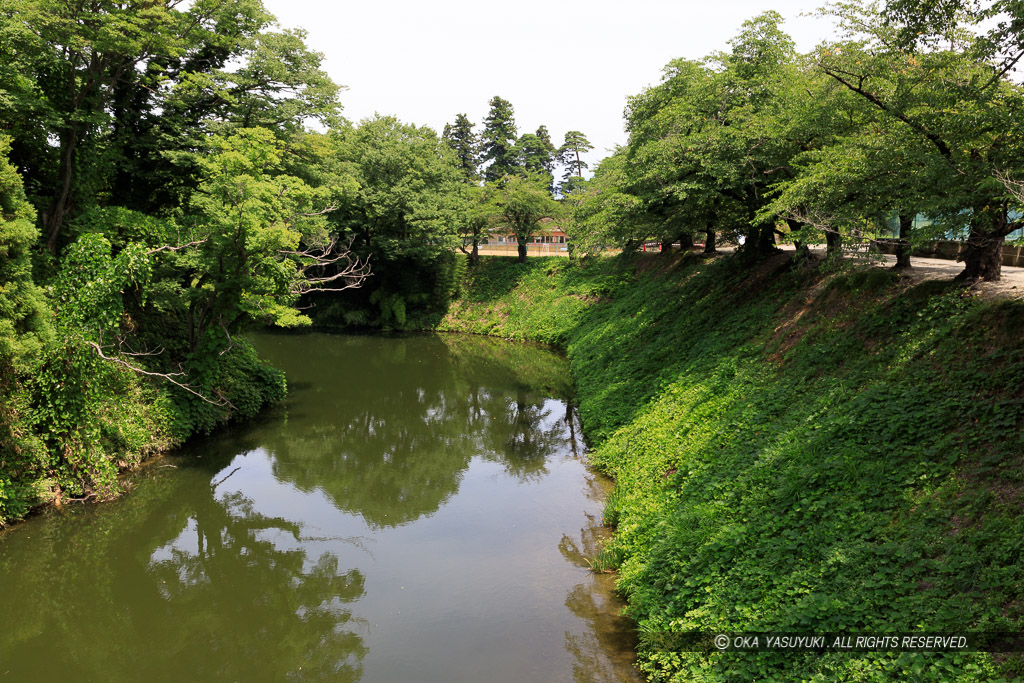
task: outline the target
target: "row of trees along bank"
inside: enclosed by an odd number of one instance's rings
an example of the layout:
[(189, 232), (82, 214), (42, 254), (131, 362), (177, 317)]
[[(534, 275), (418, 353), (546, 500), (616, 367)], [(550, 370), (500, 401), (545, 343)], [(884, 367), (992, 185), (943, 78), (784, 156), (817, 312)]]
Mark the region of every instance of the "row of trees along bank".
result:
[[(767, 255), (783, 235), (801, 245), (826, 241), (829, 255), (839, 255), (844, 243), (861, 243), (877, 235), (887, 216), (898, 216), (901, 266), (908, 266), (910, 246), (951, 232), (966, 235), (962, 280), (998, 280), (1001, 272), (1000, 251), (1006, 236), (1022, 227), (1021, 210), (1024, 199), (1024, 140), (1021, 115), (1024, 91), (1015, 79), (1016, 66), (1024, 53), (1024, 10), (1009, 0), (964, 3), (956, 0), (892, 0), (883, 7), (876, 3), (839, 3), (822, 11), (836, 21), (840, 36), (807, 54), (798, 54), (791, 39), (780, 30), (780, 15), (770, 11), (746, 22), (727, 50), (699, 60), (676, 59), (665, 67), (662, 82), (631, 98), (625, 111), (629, 142), (600, 164), (586, 193), (575, 195), (570, 237), (578, 249), (629, 248), (650, 239), (688, 243), (706, 234), (707, 249), (713, 252), (715, 232), (746, 236), (741, 251), (750, 259)], [(929, 226), (913, 228), (915, 215), (929, 216)]]

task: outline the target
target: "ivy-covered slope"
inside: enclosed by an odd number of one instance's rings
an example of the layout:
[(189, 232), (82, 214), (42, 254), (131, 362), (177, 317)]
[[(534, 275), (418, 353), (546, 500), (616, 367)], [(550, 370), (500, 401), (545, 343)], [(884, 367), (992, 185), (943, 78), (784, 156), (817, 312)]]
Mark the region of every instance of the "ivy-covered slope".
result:
[(984, 302), (946, 282), (917, 284), (878, 268), (824, 273), (810, 266), (793, 267), (785, 254), (755, 268), (744, 267), (728, 256), (709, 262), (694, 257), (599, 260), (583, 266), (550, 258), (519, 265), (502, 258), (487, 259), (469, 273), (465, 293), (440, 325), (447, 329), (558, 343), (568, 351), (578, 388), (581, 418), (592, 447), (591, 461), (618, 481), (605, 515), (618, 532), (597, 562), (619, 568), (618, 584), (641, 631), (639, 666), (654, 680), (1006, 680), (1022, 675), (1021, 655), (943, 654), (688, 653), (676, 650), (677, 634), (698, 631), (848, 632), (855, 633), (1021, 631), (1024, 626), (1024, 431), (1024, 303)]

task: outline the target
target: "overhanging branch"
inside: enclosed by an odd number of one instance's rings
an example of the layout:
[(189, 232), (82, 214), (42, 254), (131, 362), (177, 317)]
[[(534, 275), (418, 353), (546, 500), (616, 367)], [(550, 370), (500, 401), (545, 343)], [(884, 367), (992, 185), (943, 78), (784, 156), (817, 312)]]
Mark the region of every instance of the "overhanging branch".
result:
[(183, 376), (184, 373), (161, 373), (148, 371), (133, 365), (122, 359), (105, 355), (100, 345), (96, 342), (88, 341), (85, 343), (92, 348), (101, 359), (121, 365), (138, 374), (153, 377), (161, 378), (196, 396), (205, 402), (220, 407), (226, 407), (235, 408), (232, 403), (223, 397), (216, 401), (210, 399), (190, 386), (179, 381), (173, 378), (179, 376)]
[[(335, 237), (325, 245), (320, 247), (311, 247), (304, 250), (281, 250), (282, 254), (295, 260), (298, 265), (298, 272), (302, 277), (292, 288), (292, 293), (299, 295), (314, 292), (336, 292), (359, 287), (371, 273), (369, 258), (361, 259), (351, 252), (352, 238), (345, 246), (339, 246)], [(312, 273), (322, 272), (327, 269), (334, 270), (331, 274), (313, 276)]]

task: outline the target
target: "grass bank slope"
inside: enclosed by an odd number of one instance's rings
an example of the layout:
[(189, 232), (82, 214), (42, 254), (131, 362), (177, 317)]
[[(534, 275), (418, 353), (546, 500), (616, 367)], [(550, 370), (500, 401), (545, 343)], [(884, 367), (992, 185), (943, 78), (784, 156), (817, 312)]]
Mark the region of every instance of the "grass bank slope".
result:
[(617, 479), (605, 517), (618, 531), (598, 561), (619, 571), (618, 584), (641, 631), (639, 666), (654, 680), (935, 680), (1008, 680), (1022, 674), (1022, 656), (978, 653), (873, 653), (685, 652), (681, 635), (692, 632), (901, 633), (1020, 632), (1024, 626), (1024, 431), (1024, 306), (1019, 302), (982, 302), (947, 283), (928, 282), (912, 287), (897, 275), (878, 269), (824, 273), (812, 267), (795, 267), (787, 255), (750, 269), (727, 257), (708, 262), (692, 256), (603, 260), (580, 266), (557, 258), (516, 264), (509, 259), (486, 259), (469, 273), (464, 293), (440, 328), (562, 344), (570, 357), (593, 463)]

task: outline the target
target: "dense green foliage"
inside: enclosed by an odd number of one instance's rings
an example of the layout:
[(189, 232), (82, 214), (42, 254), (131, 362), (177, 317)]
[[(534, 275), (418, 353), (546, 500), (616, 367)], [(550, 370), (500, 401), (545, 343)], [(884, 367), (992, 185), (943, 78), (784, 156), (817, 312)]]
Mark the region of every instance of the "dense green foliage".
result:
[[(477, 263), (480, 243), (495, 234), (517, 242), (521, 262), (525, 260), (529, 243), (536, 234), (545, 232), (540, 219), (565, 221), (567, 212), (553, 200), (556, 194), (554, 171), (556, 162), (564, 167), (563, 181), (556, 189), (563, 199), (581, 190), (586, 183), (581, 174), (588, 166), (582, 156), (594, 148), (580, 131), (568, 131), (562, 146), (556, 150), (546, 126), (540, 125), (535, 133), (525, 133), (516, 138), (517, 131), (512, 103), (497, 96), (490, 101), (490, 111), (479, 137), (473, 131), (473, 125), (464, 114), (458, 114), (454, 123), (445, 125), (443, 140), (456, 156), (463, 185), (449, 191), (450, 205), (458, 208), (450, 220), (460, 238), (459, 250), (468, 255), (471, 264)], [(481, 175), (486, 182), (481, 187), (478, 181)]]
[(513, 105), (507, 100), (495, 95), (490, 102), (490, 111), (484, 123), (484, 128), (481, 134), (481, 163), (487, 164), (484, 173), (485, 179), (489, 181), (499, 180), (506, 175), (514, 173), (518, 165), (515, 145), (517, 137)]
[(782, 255), (753, 270), (734, 257), (708, 261), (691, 256), (593, 260), (582, 265), (548, 258), (517, 266), (508, 259), (487, 259), (469, 275), (465, 296), (454, 305), (442, 328), (562, 344), (568, 351), (578, 386), (581, 419), (592, 446), (591, 461), (618, 481), (605, 516), (618, 532), (598, 561), (619, 568), (619, 585), (641, 630), (640, 667), (654, 680), (998, 680), (1020, 674), (1021, 659), (979, 654), (686, 653), (673, 646), (673, 637), (692, 631), (883, 632), (1021, 631), (1022, 624), (1021, 472), (1024, 360), (1021, 302), (982, 302), (964, 290), (938, 281), (909, 286), (901, 276), (881, 270), (817, 271)]
[(583, 160), (582, 156), (593, 149), (593, 146), (580, 131), (573, 130), (566, 133), (563, 144), (557, 151), (558, 159), (564, 168), (564, 172), (560, 190), (563, 195), (568, 195), (583, 187), (583, 171), (589, 167), (587, 162)]
[(366, 258), (345, 248), (350, 231), (325, 219), (338, 198), (352, 194), (351, 175), (331, 175), (324, 150), (304, 128), (310, 120), (351, 128), (338, 119), (337, 87), (320, 68), (320, 55), (305, 48), (302, 31), (279, 31), (260, 2), (124, 3), (59, 4), (43, 0), (0, 1), (0, 285), (0, 523), (19, 517), (40, 501), (108, 497), (118, 493), (118, 470), (233, 417), (249, 417), (284, 394), (284, 377), (261, 361), (238, 335), (254, 325), (296, 326), (310, 322), (294, 308), (303, 293), (356, 287), (367, 276)]
[(4, 157), (9, 143), (0, 137), (0, 464), (0, 524), (6, 515), (22, 515), (35, 498), (35, 493), (22, 476), (22, 471), (33, 468), (31, 453), (43, 446), (28, 425), (31, 407), (27, 383), (44, 347), (52, 341), (52, 331), (42, 291), (33, 283), (31, 275), (30, 250), (38, 235), (33, 222), (35, 212), (25, 198), (20, 177)]

